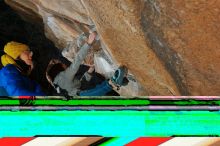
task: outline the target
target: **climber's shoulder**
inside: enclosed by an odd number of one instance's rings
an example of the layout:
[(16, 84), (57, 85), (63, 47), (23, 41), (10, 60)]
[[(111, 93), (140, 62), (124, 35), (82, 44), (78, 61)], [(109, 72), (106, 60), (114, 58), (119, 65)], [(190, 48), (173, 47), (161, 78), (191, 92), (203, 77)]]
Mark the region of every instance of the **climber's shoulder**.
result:
[(19, 71), (15, 65), (9, 64), (7, 65), (0, 70), (1, 73), (7, 73), (5, 74), (12, 73), (19, 73)]

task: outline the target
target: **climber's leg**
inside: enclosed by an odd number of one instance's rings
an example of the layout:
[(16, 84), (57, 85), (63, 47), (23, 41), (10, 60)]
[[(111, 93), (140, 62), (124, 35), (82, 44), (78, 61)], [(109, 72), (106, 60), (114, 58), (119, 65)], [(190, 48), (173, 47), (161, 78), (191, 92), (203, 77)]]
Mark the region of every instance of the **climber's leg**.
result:
[(103, 82), (99, 85), (97, 85), (94, 89), (83, 91), (82, 91), (78, 94), (81, 96), (102, 96), (106, 95), (106, 93), (110, 92), (112, 90), (112, 86), (107, 82), (109, 81), (105, 81)]
[(107, 93), (111, 91), (113, 89), (117, 90), (120, 86), (124, 86), (128, 84), (129, 81), (128, 81), (126, 77), (127, 73), (127, 68), (124, 66), (120, 66), (115, 72), (113, 77), (109, 81), (105, 81), (99, 85), (97, 85), (94, 89), (83, 91), (82, 91), (78, 94), (81, 96), (103, 96)]

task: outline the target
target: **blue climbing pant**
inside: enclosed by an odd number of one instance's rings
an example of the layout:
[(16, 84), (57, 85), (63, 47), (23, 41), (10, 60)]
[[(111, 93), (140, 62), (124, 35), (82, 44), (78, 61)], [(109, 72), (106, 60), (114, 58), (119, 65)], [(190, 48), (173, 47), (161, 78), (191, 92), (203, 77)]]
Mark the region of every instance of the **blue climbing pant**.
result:
[(78, 94), (81, 96), (102, 96), (106, 95), (106, 93), (110, 92), (112, 90), (112, 86), (110, 85), (109, 85), (108, 81), (105, 81), (103, 82), (95, 87), (95, 88), (88, 90), (82, 91)]

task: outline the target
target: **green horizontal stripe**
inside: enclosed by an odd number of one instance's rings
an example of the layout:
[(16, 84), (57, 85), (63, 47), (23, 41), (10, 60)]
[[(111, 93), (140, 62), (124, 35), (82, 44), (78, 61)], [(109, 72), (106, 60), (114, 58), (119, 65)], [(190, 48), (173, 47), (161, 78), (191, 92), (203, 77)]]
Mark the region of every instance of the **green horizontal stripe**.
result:
[[(147, 100), (139, 99), (118, 99), (120, 100), (114, 99), (80, 99), (65, 101), (66, 100), (61, 100), (55, 99), (57, 100), (51, 99), (38, 99), (31, 102), (31, 101), (28, 103), (33, 103), (33, 105), (40, 106), (48, 106), (46, 105), (56, 106), (61, 105), (65, 106), (69, 106), (86, 105), (84, 106), (91, 105), (95, 105), (99, 106), (103, 105), (103, 106), (107, 105), (112, 106), (127, 106), (138, 105), (142, 106), (155, 105), (169, 105), (186, 106), (201, 105), (220, 106), (220, 100), (203, 101), (195, 100), (178, 100), (180, 101), (172, 100), (167, 100), (163, 101), (159, 100), (151, 100), (145, 99)], [(20, 104), (18, 99), (15, 100), (0, 100), (0, 105), (2, 106), (13, 105), (15, 106)]]
[[(71, 106), (81, 105), (116, 105), (114, 106), (121, 105), (125, 106), (132, 105), (149, 105), (149, 101), (147, 100), (114, 100), (96, 100), (92, 99), (90, 100), (86, 100), (82, 99), (84, 100), (71, 100), (67, 101), (63, 100), (36, 100), (32, 103), (35, 105), (54, 105), (54, 106), (59, 105)], [(0, 105), (19, 105), (19, 101), (17, 100), (0, 100)]]

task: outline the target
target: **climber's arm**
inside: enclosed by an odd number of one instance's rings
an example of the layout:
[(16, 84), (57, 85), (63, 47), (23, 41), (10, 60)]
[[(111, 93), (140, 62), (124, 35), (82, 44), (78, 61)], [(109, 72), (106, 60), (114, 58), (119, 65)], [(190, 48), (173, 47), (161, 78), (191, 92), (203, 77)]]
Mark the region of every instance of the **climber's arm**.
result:
[(77, 72), (84, 59), (85, 59), (88, 53), (88, 51), (91, 47), (90, 45), (86, 44), (85, 43), (77, 54), (70, 66), (64, 71), (65, 76), (71, 79), (73, 79), (73, 78)]
[(79, 68), (83, 61), (86, 57), (90, 48), (91, 48), (91, 46), (95, 39), (96, 35), (95, 33), (91, 33), (87, 42), (87, 43), (84, 44), (80, 49), (76, 56), (71, 64), (64, 72), (65, 76), (69, 78), (69, 79), (73, 79)]

